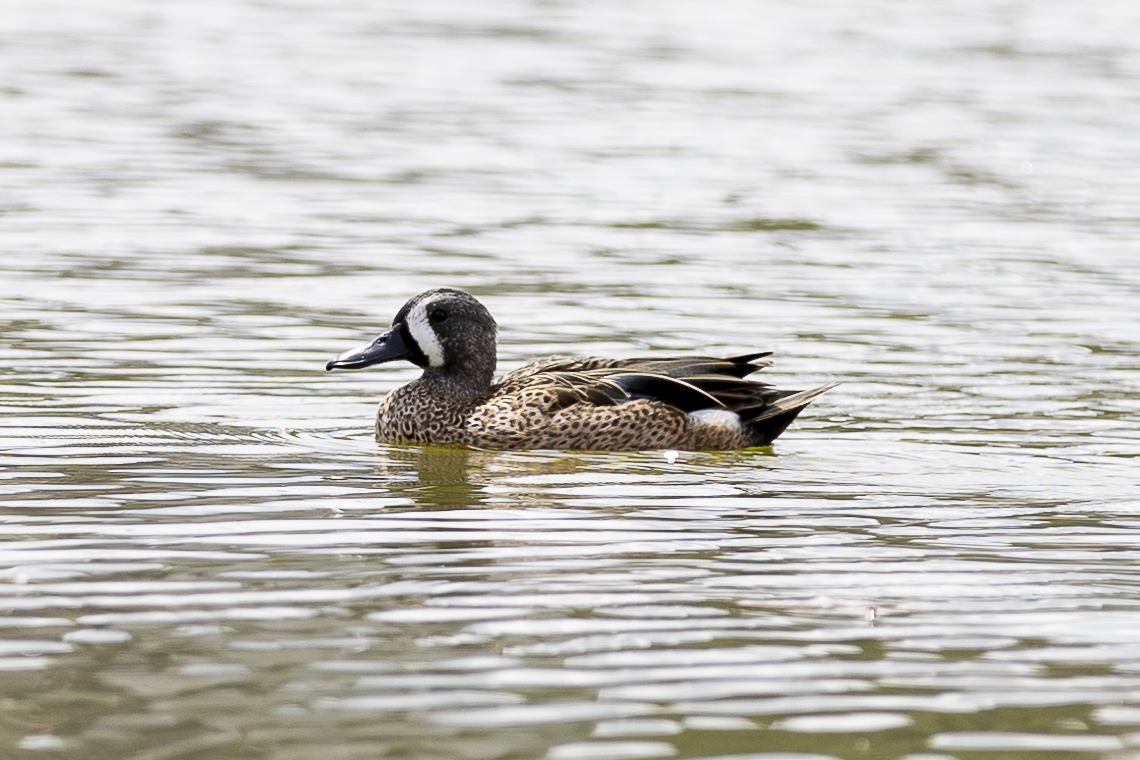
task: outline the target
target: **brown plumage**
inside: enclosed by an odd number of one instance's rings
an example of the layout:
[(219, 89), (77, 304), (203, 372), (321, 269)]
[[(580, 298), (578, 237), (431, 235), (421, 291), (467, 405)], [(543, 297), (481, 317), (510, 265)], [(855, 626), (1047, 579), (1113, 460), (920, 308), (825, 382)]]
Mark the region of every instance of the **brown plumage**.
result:
[(393, 321), (391, 329), (370, 344), (346, 351), (327, 364), (327, 369), (357, 369), (403, 357), (425, 370), (420, 378), (392, 391), (379, 403), (375, 434), (382, 441), (451, 444), (500, 449), (638, 450), (647, 449), (724, 450), (770, 445), (811, 401), (834, 386), (830, 384), (807, 391), (785, 391), (743, 378), (771, 364), (769, 351), (721, 359), (706, 357), (609, 359), (590, 357), (554, 357), (536, 361), (493, 380), (496, 358), (496, 322), (482, 304), (464, 291), (443, 288), (426, 291), (407, 302)]

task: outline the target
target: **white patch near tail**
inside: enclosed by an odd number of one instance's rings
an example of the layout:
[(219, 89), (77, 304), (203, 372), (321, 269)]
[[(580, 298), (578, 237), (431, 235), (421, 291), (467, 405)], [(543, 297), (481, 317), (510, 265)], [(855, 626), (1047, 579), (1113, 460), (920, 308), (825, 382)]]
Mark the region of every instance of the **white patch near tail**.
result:
[(430, 302), (417, 304), (410, 312), (407, 317), (407, 323), (411, 336), (428, 360), (431, 367), (440, 367), (444, 365), (444, 354), (442, 345), (431, 324), (428, 317)]
[(728, 429), (736, 431), (742, 430), (740, 417), (737, 413), (724, 409), (703, 409), (688, 413), (688, 417), (696, 427), (708, 426)]

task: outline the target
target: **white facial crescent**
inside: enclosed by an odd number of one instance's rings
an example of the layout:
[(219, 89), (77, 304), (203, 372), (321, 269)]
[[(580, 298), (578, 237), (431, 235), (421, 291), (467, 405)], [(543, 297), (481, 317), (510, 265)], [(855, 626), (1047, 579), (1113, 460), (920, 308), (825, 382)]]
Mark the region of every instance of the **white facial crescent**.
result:
[(442, 345), (429, 320), (428, 315), (432, 306), (432, 302), (418, 304), (407, 314), (407, 326), (412, 337), (426, 357), (431, 367), (442, 367), (444, 363), (444, 354)]

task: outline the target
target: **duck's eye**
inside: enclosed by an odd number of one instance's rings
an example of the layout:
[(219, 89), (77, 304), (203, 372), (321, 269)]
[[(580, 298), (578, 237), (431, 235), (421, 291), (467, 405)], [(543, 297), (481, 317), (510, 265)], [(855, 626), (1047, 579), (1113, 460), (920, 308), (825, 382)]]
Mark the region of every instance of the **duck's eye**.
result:
[(447, 318), (448, 314), (443, 308), (435, 308), (430, 314), (431, 321), (437, 323), (443, 323)]

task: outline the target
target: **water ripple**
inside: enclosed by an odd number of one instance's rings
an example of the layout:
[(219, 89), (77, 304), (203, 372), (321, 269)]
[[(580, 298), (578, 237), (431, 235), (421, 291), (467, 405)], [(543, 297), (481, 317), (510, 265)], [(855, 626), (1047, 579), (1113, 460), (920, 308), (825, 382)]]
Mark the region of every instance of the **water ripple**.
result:
[[(1129, 4), (756, 4), (294, 3), (102, 4), (9, 0), (0, 40), (0, 176), (0, 608), (0, 756), (157, 759), (326, 757), (777, 760), (1130, 757), (1140, 722), (1138, 447), (1137, 201), (1136, 10)], [(329, 376), (327, 358), (378, 333), (409, 295), (440, 284), (467, 288), (487, 303), (500, 323), (500, 370), (549, 354), (730, 354), (775, 349), (766, 380), (792, 388), (839, 380), (773, 448), (730, 453), (497, 452), (376, 444), (369, 430), (379, 396), (417, 374), (409, 365)]]

